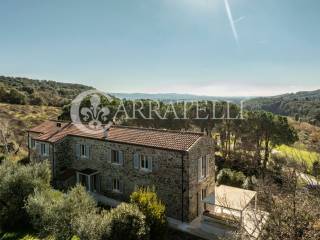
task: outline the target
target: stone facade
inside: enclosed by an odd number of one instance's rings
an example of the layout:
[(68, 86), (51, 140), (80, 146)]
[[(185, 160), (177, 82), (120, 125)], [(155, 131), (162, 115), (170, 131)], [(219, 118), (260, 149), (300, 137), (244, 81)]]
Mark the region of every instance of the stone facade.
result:
[[(201, 194), (203, 189), (207, 189), (208, 194), (214, 192), (214, 157), (213, 142), (211, 138), (205, 136), (201, 137), (192, 145), (188, 151), (176, 151), (108, 141), (74, 136), (67, 136), (58, 142), (49, 144), (49, 156), (43, 157), (39, 156), (35, 148), (29, 152), (31, 159), (43, 160), (45, 158), (49, 159), (52, 165), (54, 179), (58, 182), (66, 169), (74, 169), (78, 171), (85, 169), (92, 169), (97, 171), (95, 179), (95, 191), (108, 197), (123, 201), (127, 201), (130, 195), (135, 188), (139, 186), (154, 186), (159, 197), (166, 204), (167, 214), (170, 217), (188, 222), (192, 220), (203, 212), (203, 205), (201, 202)], [(140, 154), (152, 157), (152, 172), (134, 168), (134, 154)], [(200, 180), (199, 171), (199, 158), (208, 156), (208, 170), (206, 178)], [(123, 151), (123, 159), (122, 164), (111, 163), (110, 154), (111, 150)], [(77, 147), (80, 143), (89, 147), (89, 157), (84, 159), (77, 156)], [(114, 178), (119, 179), (121, 186), (121, 192), (115, 192), (110, 187), (110, 183)], [(68, 180), (68, 185), (74, 185), (79, 179), (78, 175), (73, 175)]]

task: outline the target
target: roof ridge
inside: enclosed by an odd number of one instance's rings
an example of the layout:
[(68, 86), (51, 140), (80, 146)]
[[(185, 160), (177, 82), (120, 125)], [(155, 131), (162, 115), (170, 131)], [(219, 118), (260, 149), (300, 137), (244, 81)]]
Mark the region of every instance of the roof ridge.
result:
[(114, 125), (110, 127), (113, 128), (125, 128), (130, 129), (145, 130), (152, 131), (167, 132), (172, 133), (189, 134), (200, 135), (204, 135), (204, 133), (200, 132), (186, 131), (166, 129), (149, 128), (141, 127), (132, 126), (120, 125)]
[[(71, 125), (71, 122), (65, 122), (68, 124), (66, 124), (62, 127), (61, 127), (51, 134), (49, 134), (51, 135), (47, 137), (46, 140), (48, 140), (53, 137), (57, 134), (61, 132)], [(44, 135), (46, 134), (42, 134), (40, 135)], [(57, 122), (59, 122), (58, 120)]]
[[(132, 129), (143, 130), (154, 131), (163, 132), (174, 133), (187, 134), (202, 135), (206, 135), (202, 132), (196, 131), (188, 131), (178, 130), (166, 129), (150, 128), (134, 126), (118, 125), (112, 125), (111, 128), (113, 127), (118, 128), (123, 128)], [(72, 121), (60, 120), (59, 120), (50, 119), (46, 121), (50, 121), (55, 122), (67, 123), (63, 128), (72, 124), (79, 124), (77, 123), (73, 123)], [(86, 124), (85, 122), (84, 124)]]

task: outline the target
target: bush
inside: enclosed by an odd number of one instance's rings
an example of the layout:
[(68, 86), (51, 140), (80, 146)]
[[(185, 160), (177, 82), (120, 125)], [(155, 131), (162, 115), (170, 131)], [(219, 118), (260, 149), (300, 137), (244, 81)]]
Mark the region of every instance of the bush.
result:
[[(95, 202), (82, 186), (78, 185), (71, 189), (67, 194), (51, 189), (43, 191), (37, 191), (32, 195), (29, 196), (26, 204), (26, 209), (31, 219), (31, 221), (35, 229), (39, 231), (40, 234), (47, 235), (49, 234), (54, 236), (56, 240), (63, 239), (69, 239), (77, 232), (74, 226), (77, 226), (77, 220), (83, 216), (89, 216), (89, 214), (96, 212), (96, 204)], [(90, 232), (92, 229), (88, 229)]]
[(130, 240), (135, 240), (148, 239), (149, 230), (146, 224), (146, 219), (145, 215), (141, 212), (137, 206), (132, 204), (122, 203), (117, 208), (110, 210), (111, 220), (111, 226), (110, 239), (117, 240), (123, 239)]
[(154, 188), (150, 189), (151, 188), (140, 188), (131, 194), (130, 199), (132, 204), (136, 204), (139, 208), (142, 213), (146, 216), (146, 222), (150, 230), (150, 239), (165, 239), (166, 234), (167, 230), (167, 223), (165, 211), (165, 205), (159, 200)]
[(0, 165), (0, 228), (5, 229), (19, 228), (28, 224), (28, 216), (24, 208), (24, 204), (29, 195), (33, 193), (35, 189), (46, 189), (50, 187), (50, 183), (51, 171), (47, 162), (28, 165), (22, 165), (6, 160), (4, 160)]
[(253, 176), (249, 177), (251, 176), (247, 177), (242, 185), (242, 188), (250, 190), (254, 190), (254, 188), (257, 184), (257, 180), (255, 176)]
[(97, 212), (92, 212), (87, 214), (83, 214), (77, 218), (73, 220), (73, 227), (75, 230), (76, 235), (79, 236), (79, 239), (84, 240), (100, 240), (109, 239), (110, 233), (111, 220), (111, 216), (109, 212), (105, 211), (104, 210), (101, 214), (95, 213)]
[(242, 172), (238, 171), (233, 171), (230, 169), (226, 168), (221, 170), (217, 176), (217, 182), (219, 185), (222, 184), (228, 185), (236, 187), (241, 187), (243, 184), (246, 178), (246, 177)]
[(313, 175), (317, 177), (318, 176), (320, 176), (320, 161), (317, 160), (313, 162), (313, 164), (312, 171)]
[(26, 102), (26, 96), (22, 93), (19, 91), (15, 89), (11, 89), (7, 95), (6, 98), (6, 102), (13, 104), (25, 104)]

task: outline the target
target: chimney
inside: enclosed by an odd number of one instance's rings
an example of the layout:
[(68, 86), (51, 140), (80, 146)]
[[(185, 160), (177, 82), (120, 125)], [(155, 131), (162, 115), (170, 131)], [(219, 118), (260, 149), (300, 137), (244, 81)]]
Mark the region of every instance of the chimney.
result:
[(109, 129), (110, 128), (108, 128), (104, 130), (104, 138), (107, 139), (108, 139)]
[(61, 127), (61, 123), (59, 122), (57, 122), (56, 125), (57, 127)]

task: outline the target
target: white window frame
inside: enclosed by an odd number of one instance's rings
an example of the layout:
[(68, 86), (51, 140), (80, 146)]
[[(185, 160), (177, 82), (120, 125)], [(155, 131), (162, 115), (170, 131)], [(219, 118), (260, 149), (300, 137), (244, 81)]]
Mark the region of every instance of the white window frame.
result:
[(80, 144), (80, 158), (88, 158), (87, 148), (86, 144)]
[(40, 155), (43, 156), (48, 156), (49, 154), (49, 145), (46, 143), (40, 143)]
[(121, 193), (120, 188), (120, 179), (118, 178), (113, 178), (112, 181), (112, 191), (117, 193)]
[(201, 190), (201, 201), (204, 200), (207, 196), (207, 187), (203, 188)]
[[(203, 156), (201, 159), (201, 178), (203, 179), (207, 177), (207, 171), (208, 165), (208, 161), (206, 156)], [(205, 165), (205, 166), (203, 165), (204, 163)]]
[(144, 171), (151, 172), (152, 170), (151, 171), (152, 158), (150, 156), (142, 154), (140, 154), (139, 157), (139, 166), (142, 171)]

